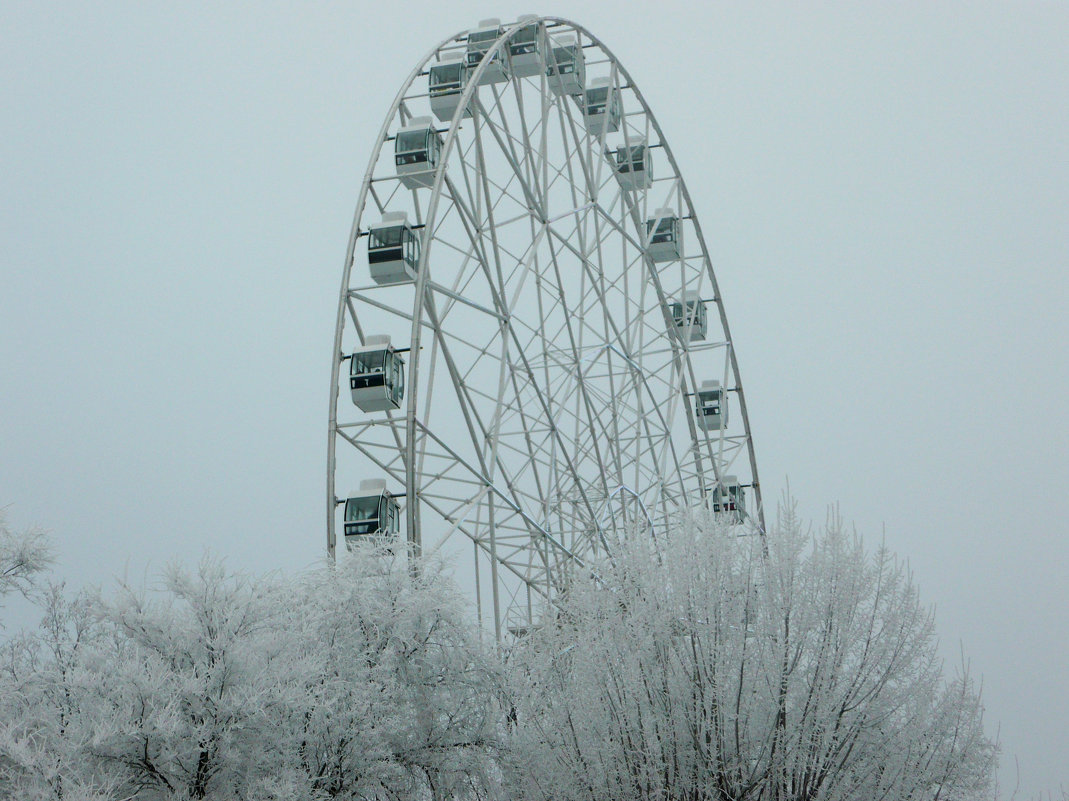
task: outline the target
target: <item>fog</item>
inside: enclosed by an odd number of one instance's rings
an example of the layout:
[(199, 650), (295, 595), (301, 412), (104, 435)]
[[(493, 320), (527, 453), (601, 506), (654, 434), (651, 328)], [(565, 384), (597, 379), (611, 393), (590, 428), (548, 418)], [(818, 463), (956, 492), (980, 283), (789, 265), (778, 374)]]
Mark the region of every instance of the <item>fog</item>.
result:
[(437, 41), (494, 13), (507, 21), (525, 12), (559, 14), (587, 27), (615, 53), (641, 88), (671, 145), (698, 209), (733, 329), (767, 503), (790, 487), (804, 514), (820, 520), (832, 503), (873, 543), (881, 540), (909, 561), (927, 601), (935, 605), (947, 660), (969, 658), (1003, 745), (1002, 789), (1026, 798), (1069, 781), (1063, 760), (1069, 672), (1066, 427), (1060, 418), (1069, 379), (1065, 302), (1069, 295), (1069, 9), (1059, 4), (922, 4), (813, 6), (662, 3), (621, 14), (619, 4), (574, 2), (563, 8), (462, 4), (6, 4), (0, 8), (0, 499), (14, 525), (48, 527), (60, 551), (57, 574), (77, 586), (218, 552), (237, 570), (291, 570), (323, 559), (328, 393), (337, 295), (353, 205), (382, 117), (411, 66)]

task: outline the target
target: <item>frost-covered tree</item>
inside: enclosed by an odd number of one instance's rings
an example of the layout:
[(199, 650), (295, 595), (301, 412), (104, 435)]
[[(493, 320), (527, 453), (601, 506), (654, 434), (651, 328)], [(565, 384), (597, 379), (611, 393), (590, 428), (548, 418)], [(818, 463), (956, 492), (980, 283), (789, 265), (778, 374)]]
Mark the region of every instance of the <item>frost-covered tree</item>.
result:
[(106, 799), (288, 799), (440, 799), (488, 797), (499, 777), (501, 679), (449, 581), (434, 564), (419, 567), (390, 553), (363, 551), (344, 565), (287, 579), (256, 580), (228, 573), (220, 563), (206, 559), (195, 572), (171, 567), (155, 592), (123, 585), (114, 596), (85, 595), (69, 600), (58, 587), (48, 595), (42, 627), (7, 642), (0, 653), (0, 798), (96, 801)]
[(115, 598), (99, 602), (98, 613), (105, 630), (99, 646), (86, 659), (94, 680), (87, 690), (87, 703), (92, 706), (94, 737), (87, 747), (88, 758), (120, 778), (124, 789), (130, 796), (190, 798), (231, 797), (260, 769), (263, 743), (271, 735), (264, 727), (263, 711), (276, 695), (268, 677), (273, 661), (283, 655), (275, 633), (281, 627), (283, 594), (278, 582), (230, 575), (221, 563), (206, 558), (194, 573), (174, 566), (164, 574), (163, 592), (153, 593), (123, 585)]
[(0, 598), (14, 591), (28, 597), (35, 586), (40, 574), (53, 563), (53, 552), (46, 533), (41, 528), (32, 528), (22, 531), (15, 531), (7, 524), (3, 509), (0, 509)]
[(86, 668), (86, 655), (95, 647), (100, 632), (89, 596), (84, 593), (68, 598), (62, 585), (51, 585), (40, 595), (43, 616), (37, 632), (24, 632), (4, 643), (0, 650), (0, 798), (94, 801), (113, 798), (120, 781), (106, 770), (99, 770), (87, 757), (87, 747), (95, 735), (92, 722), (94, 676)]
[(291, 688), (290, 705), (277, 707), (277, 728), (286, 734), (280, 761), (292, 772), (286, 782), (327, 798), (439, 799), (487, 796), (494, 783), (494, 767), (501, 745), (500, 678), (491, 655), (482, 647), (454, 587), (435, 564), (424, 564), (414, 571), (410, 562), (383, 550), (374, 555), (367, 551), (337, 570), (320, 571), (306, 577), (300, 597), (305, 600), (288, 609), (289, 630), (298, 634), (290, 650), (292, 672), (281, 683)]
[(65, 597), (63, 586), (42, 581), (42, 575), (55, 559), (46, 533), (38, 527), (17, 532), (8, 525), (0, 509), (0, 597), (15, 591), (39, 605), (43, 614), (38, 632), (20, 632), (0, 643), (0, 797), (29, 799), (46, 798), (96, 798), (106, 788), (89, 774), (83, 782), (71, 759), (77, 748), (71, 744), (84, 734), (77, 725), (77, 701), (79, 694), (79, 662), (87, 644), (93, 637), (93, 624), (85, 595), (72, 599)]
[(833, 519), (820, 537), (808, 537), (789, 509), (767, 537), (767, 554), (759, 540), (709, 518), (691, 519), (655, 543), (639, 538), (617, 548), (613, 562), (588, 579), (578, 579), (561, 604), (559, 614), (513, 653), (517, 708), (510, 774), (514, 795), (532, 801), (572, 799), (677, 799), (681, 801), (818, 801), (982, 798), (991, 791), (994, 746), (982, 731), (980, 702), (967, 674), (947, 680), (937, 657), (933, 621), (904, 567), (882, 548), (871, 555)]

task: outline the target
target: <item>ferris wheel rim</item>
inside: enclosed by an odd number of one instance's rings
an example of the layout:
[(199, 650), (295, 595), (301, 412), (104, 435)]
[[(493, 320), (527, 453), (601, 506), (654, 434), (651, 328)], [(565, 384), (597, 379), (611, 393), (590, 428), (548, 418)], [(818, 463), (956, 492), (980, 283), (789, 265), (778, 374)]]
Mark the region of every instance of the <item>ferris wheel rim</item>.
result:
[[(760, 532), (763, 537), (764, 521), (752, 434), (733, 340), (730, 335), (725, 307), (699, 220), (685, 180), (665, 135), (645, 98), (625, 67), (610, 49), (585, 27), (561, 17), (539, 17), (508, 24), (486, 53), (464, 88), (446, 134), (426, 209), (425, 225), (430, 226), (436, 220), (446, 171), (466, 108), (478, 99), (479, 79), (496, 55), (507, 46), (516, 32), (533, 23), (565, 27), (586, 38), (606, 56), (614, 71), (623, 77), (662, 146), (693, 225), (704, 269), (715, 296), (721, 325), (726, 336), (727, 349), (742, 421), (755, 500)], [(428, 63), (452, 44), (464, 41), (468, 33), (467, 29), (444, 39), (419, 61), (402, 84), (386, 115), (373, 149), (360, 189), (347, 249), (337, 316), (332, 364), (328, 454), (328, 549), (332, 556), (335, 545), (335, 508), (337, 503), (335, 482), (339, 384), (343, 354), (341, 349), (352, 270), (371, 183), (392, 123), (404, 117), (402, 110), (416, 79), (425, 73)], [(412, 317), (411, 390), (405, 402), (407, 471), (413, 470), (418, 392), (419, 340), (422, 334), (422, 298), (428, 279), (427, 261), (433, 240), (429, 237), (420, 257), (415, 284), (415, 304)], [(418, 504), (407, 503), (406, 510), (410, 538), (418, 529)], [(688, 419), (694, 441), (702, 437), (695, 429), (693, 419)], [(692, 364), (688, 358), (691, 386), (697, 386)], [(706, 430), (704, 437), (708, 446), (710, 438)]]
[(342, 339), (350, 280), (357, 242), (360, 234), (360, 226), (375, 168), (379, 160), (382, 148), (387, 140), (391, 122), (395, 119), (411, 85), (423, 70), (426, 64), (450, 42), (459, 38), (465, 32), (461, 31), (442, 40), (428, 51), (413, 68), (398, 90), (385, 116), (376, 139), (359, 191), (348, 241), (339, 296), (332, 356), (332, 369), (329, 405), (327, 483), (327, 542), (328, 558), (333, 561), (335, 554), (336, 542), (334, 517), (339, 500), (336, 495), (335, 476), (337, 428), (338, 384), (342, 359)]

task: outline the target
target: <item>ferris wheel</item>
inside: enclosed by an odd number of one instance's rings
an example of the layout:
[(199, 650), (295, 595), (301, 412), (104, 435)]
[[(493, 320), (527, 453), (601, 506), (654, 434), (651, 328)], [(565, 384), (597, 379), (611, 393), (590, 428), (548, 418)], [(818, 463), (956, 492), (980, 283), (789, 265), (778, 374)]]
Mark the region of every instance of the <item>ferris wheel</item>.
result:
[(385, 118), (361, 187), (344, 266), (333, 351), (327, 477), (328, 553), (334, 559), (339, 532), (351, 549), (372, 538), (403, 539), (417, 552), (459, 554), (480, 620), (501, 638), (529, 627), (575, 567), (609, 555), (621, 536), (657, 536), (681, 511), (699, 505), (750, 532), (764, 533), (761, 495), (740, 374), (716, 277), (689, 194), (661, 129), (628, 72), (606, 47), (580, 25), (558, 18), (523, 17), (509, 25), (490, 19), (437, 45), (409, 74)]

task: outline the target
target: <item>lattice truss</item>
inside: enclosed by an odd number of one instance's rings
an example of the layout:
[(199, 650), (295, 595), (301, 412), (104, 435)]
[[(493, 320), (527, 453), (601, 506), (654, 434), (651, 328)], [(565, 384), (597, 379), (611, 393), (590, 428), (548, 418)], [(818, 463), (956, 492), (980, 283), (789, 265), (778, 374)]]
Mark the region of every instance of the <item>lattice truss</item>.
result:
[[(589, 33), (570, 22), (542, 19), (547, 43), (574, 34), (586, 55), (586, 77), (607, 76), (620, 101), (619, 130), (593, 129), (584, 119), (582, 97), (552, 92), (546, 73), (478, 86), (472, 76), (461, 108), (448, 125), (435, 121), (445, 146), (434, 186), (407, 189), (397, 177), (391, 136), (415, 118), (429, 115), (426, 67), (467, 48), (464, 34), (446, 41), (409, 77), (388, 117), (361, 193), (343, 284), (334, 361), (328, 482), (332, 549), (340, 512), (333, 507), (364, 477), (383, 477), (394, 494), (404, 494), (402, 534), (424, 550), (465, 553), (479, 615), (501, 629), (528, 625), (576, 567), (610, 553), (617, 537), (657, 534), (679, 509), (700, 503), (730, 473), (751, 490), (750, 516), (760, 515), (760, 497), (738, 371), (715, 276), (688, 194), (657, 124), (624, 68)], [(345, 356), (382, 333), (406, 353), (405, 402), (397, 409), (367, 414), (349, 403)], [(387, 287), (370, 281), (366, 250), (368, 226), (398, 210), (406, 213), (423, 241), (417, 280)], [(680, 258), (657, 264), (648, 257), (649, 221), (665, 208), (678, 212), (683, 248)], [(723, 430), (703, 430), (695, 421), (695, 391), (706, 378), (720, 381), (732, 414)], [(703, 341), (687, 341), (672, 321), (668, 304), (688, 293), (708, 304), (710, 329)], [(625, 188), (616, 167), (616, 147), (648, 146), (653, 176), (648, 188)], [(509, 38), (520, 26), (506, 26), (494, 52), (507, 53)]]

